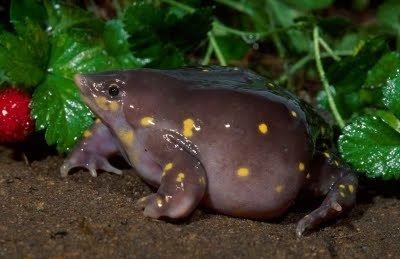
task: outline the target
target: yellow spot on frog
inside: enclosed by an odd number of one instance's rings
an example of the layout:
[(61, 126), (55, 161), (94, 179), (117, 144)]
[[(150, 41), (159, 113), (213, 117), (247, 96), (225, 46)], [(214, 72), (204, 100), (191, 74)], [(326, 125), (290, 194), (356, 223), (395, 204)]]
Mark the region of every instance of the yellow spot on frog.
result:
[(184, 136), (189, 138), (193, 136), (193, 129), (198, 130), (196, 131), (200, 130), (200, 127), (196, 127), (195, 123), (194, 123), (193, 119), (189, 118), (183, 121), (183, 134)]
[(278, 193), (280, 193), (284, 190), (284, 186), (282, 185), (278, 185), (275, 187), (275, 191)]
[(110, 101), (105, 98), (104, 96), (100, 96), (95, 98), (95, 101), (99, 108), (101, 108), (103, 110), (117, 111), (119, 109), (119, 105), (118, 102), (114, 101)]
[(109, 104), (109, 109), (114, 112), (118, 110), (119, 109), (119, 105), (118, 102), (114, 101), (110, 101)]
[(157, 197), (156, 202), (158, 207), (162, 207), (163, 206), (163, 202), (161, 198), (159, 197)]
[(205, 184), (205, 179), (202, 175), (199, 179), (199, 183), (201, 184)]
[(108, 103), (107, 99), (103, 96), (99, 96), (101, 97), (96, 97), (95, 100), (96, 103), (99, 107), (100, 108), (104, 110), (108, 110)]
[(146, 127), (152, 125), (156, 124), (154, 122), (154, 118), (150, 117), (143, 117), (140, 122), (141, 125)]
[(84, 137), (87, 138), (91, 137), (92, 135), (91, 131), (87, 130), (85, 130), (83, 134)]
[(134, 136), (134, 132), (132, 130), (128, 129), (127, 130), (123, 130), (119, 131), (118, 135), (120, 139), (125, 145), (130, 146), (133, 144)]
[(298, 169), (301, 173), (302, 172), (305, 170), (305, 164), (302, 162), (301, 161), (298, 165)]
[(345, 197), (345, 193), (344, 193), (340, 191), (339, 194), (340, 192), (340, 196)]
[(340, 189), (345, 189), (345, 185), (341, 184), (339, 186)]
[(323, 153), (326, 158), (330, 158), (330, 154), (327, 152), (325, 152)]
[(349, 186), (348, 184), (348, 188), (351, 194), (352, 193), (354, 192), (354, 186), (350, 184)]
[(297, 117), (297, 113), (294, 111), (292, 111), (290, 112), (292, 116), (296, 118)]
[(268, 132), (268, 128), (267, 124), (263, 123), (262, 123), (258, 125), (258, 129), (260, 133), (265, 134)]
[(173, 164), (174, 163), (171, 162), (167, 163), (164, 167), (164, 171), (166, 172), (172, 169), (173, 168)]
[(249, 174), (249, 169), (247, 168), (242, 167), (238, 169), (237, 172), (237, 176), (242, 177), (247, 177)]
[(183, 181), (185, 177), (184, 173), (178, 173), (176, 180), (176, 182), (180, 182), (179, 183), (183, 182)]
[(165, 165), (162, 173), (162, 177), (164, 177), (166, 175), (166, 171), (167, 172), (173, 168), (173, 164), (174, 163), (170, 162)]

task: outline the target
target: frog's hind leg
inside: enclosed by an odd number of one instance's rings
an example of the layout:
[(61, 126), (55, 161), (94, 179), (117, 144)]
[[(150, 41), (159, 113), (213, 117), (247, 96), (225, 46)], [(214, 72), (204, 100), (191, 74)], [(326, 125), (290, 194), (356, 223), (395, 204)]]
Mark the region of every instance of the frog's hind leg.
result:
[(332, 154), (325, 152), (323, 153), (317, 153), (314, 159), (310, 173), (307, 178), (308, 183), (307, 188), (310, 191), (315, 195), (322, 196), (326, 196), (321, 205), (321, 206), (313, 211), (298, 222), (296, 230), (296, 234), (301, 237), (305, 230), (314, 228), (323, 223), (329, 220), (334, 219), (351, 210), (355, 203), (356, 197), (356, 191), (358, 187), (358, 182), (357, 178), (350, 168), (339, 165), (339, 160), (334, 158)]

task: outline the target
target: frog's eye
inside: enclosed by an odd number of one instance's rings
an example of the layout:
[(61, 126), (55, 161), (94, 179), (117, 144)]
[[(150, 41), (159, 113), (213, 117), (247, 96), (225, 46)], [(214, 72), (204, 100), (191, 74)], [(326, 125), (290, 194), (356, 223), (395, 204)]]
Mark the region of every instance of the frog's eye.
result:
[(108, 91), (110, 96), (114, 97), (117, 96), (118, 96), (119, 92), (119, 86), (115, 84), (111, 84), (109, 87)]

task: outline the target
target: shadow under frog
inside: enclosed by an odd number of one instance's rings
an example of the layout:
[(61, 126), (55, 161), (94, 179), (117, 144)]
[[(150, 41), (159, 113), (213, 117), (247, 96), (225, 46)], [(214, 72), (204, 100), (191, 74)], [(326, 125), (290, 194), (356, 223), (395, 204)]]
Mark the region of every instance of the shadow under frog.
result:
[(145, 182), (157, 188), (157, 192), (138, 201), (147, 217), (177, 219), (187, 217), (200, 205), (208, 209), (231, 216), (265, 220), (277, 218), (286, 212), (302, 191), (325, 198), (320, 206), (298, 222), (296, 232), (300, 237), (305, 230), (313, 228), (350, 210), (354, 204), (358, 182), (352, 171), (329, 152), (316, 144), (324, 135), (327, 129), (314, 122), (323, 121), (298, 99), (282, 90), (267, 88), (265, 79), (247, 70), (223, 67), (204, 67), (170, 70), (145, 69), (107, 72), (76, 76), (75, 80), (84, 101), (98, 118), (92, 127), (83, 133), (83, 138), (69, 155), (61, 168), (61, 173), (64, 178), (73, 167), (86, 167), (94, 177), (99, 169), (118, 174), (123, 172), (112, 166), (107, 159), (112, 155), (121, 154)]

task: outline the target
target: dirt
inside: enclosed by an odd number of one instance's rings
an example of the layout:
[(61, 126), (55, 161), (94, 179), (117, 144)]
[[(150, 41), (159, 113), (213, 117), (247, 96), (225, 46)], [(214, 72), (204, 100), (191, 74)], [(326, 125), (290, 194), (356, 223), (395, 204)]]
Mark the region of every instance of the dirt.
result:
[[(300, 202), (285, 216), (274, 222), (266, 222), (238, 219), (197, 210), (190, 219), (179, 223), (167, 222), (145, 218), (139, 208), (135, 206), (135, 201), (152, 191), (131, 171), (125, 171), (123, 176), (102, 173), (96, 178), (92, 178), (88, 172), (79, 171), (64, 179), (60, 178), (59, 171), (63, 158), (57, 155), (46, 155), (28, 165), (23, 159), (19, 161), (12, 158), (9, 149), (0, 149), (0, 258), (156, 258), (161, 257), (174, 258), (304, 258), (316, 257), (321, 258), (379, 258), (400, 257), (400, 193), (399, 183), (362, 181), (357, 205), (350, 215), (299, 238), (295, 236), (295, 224), (311, 209), (309, 205)], [(36, 155), (42, 152), (39, 146)]]

